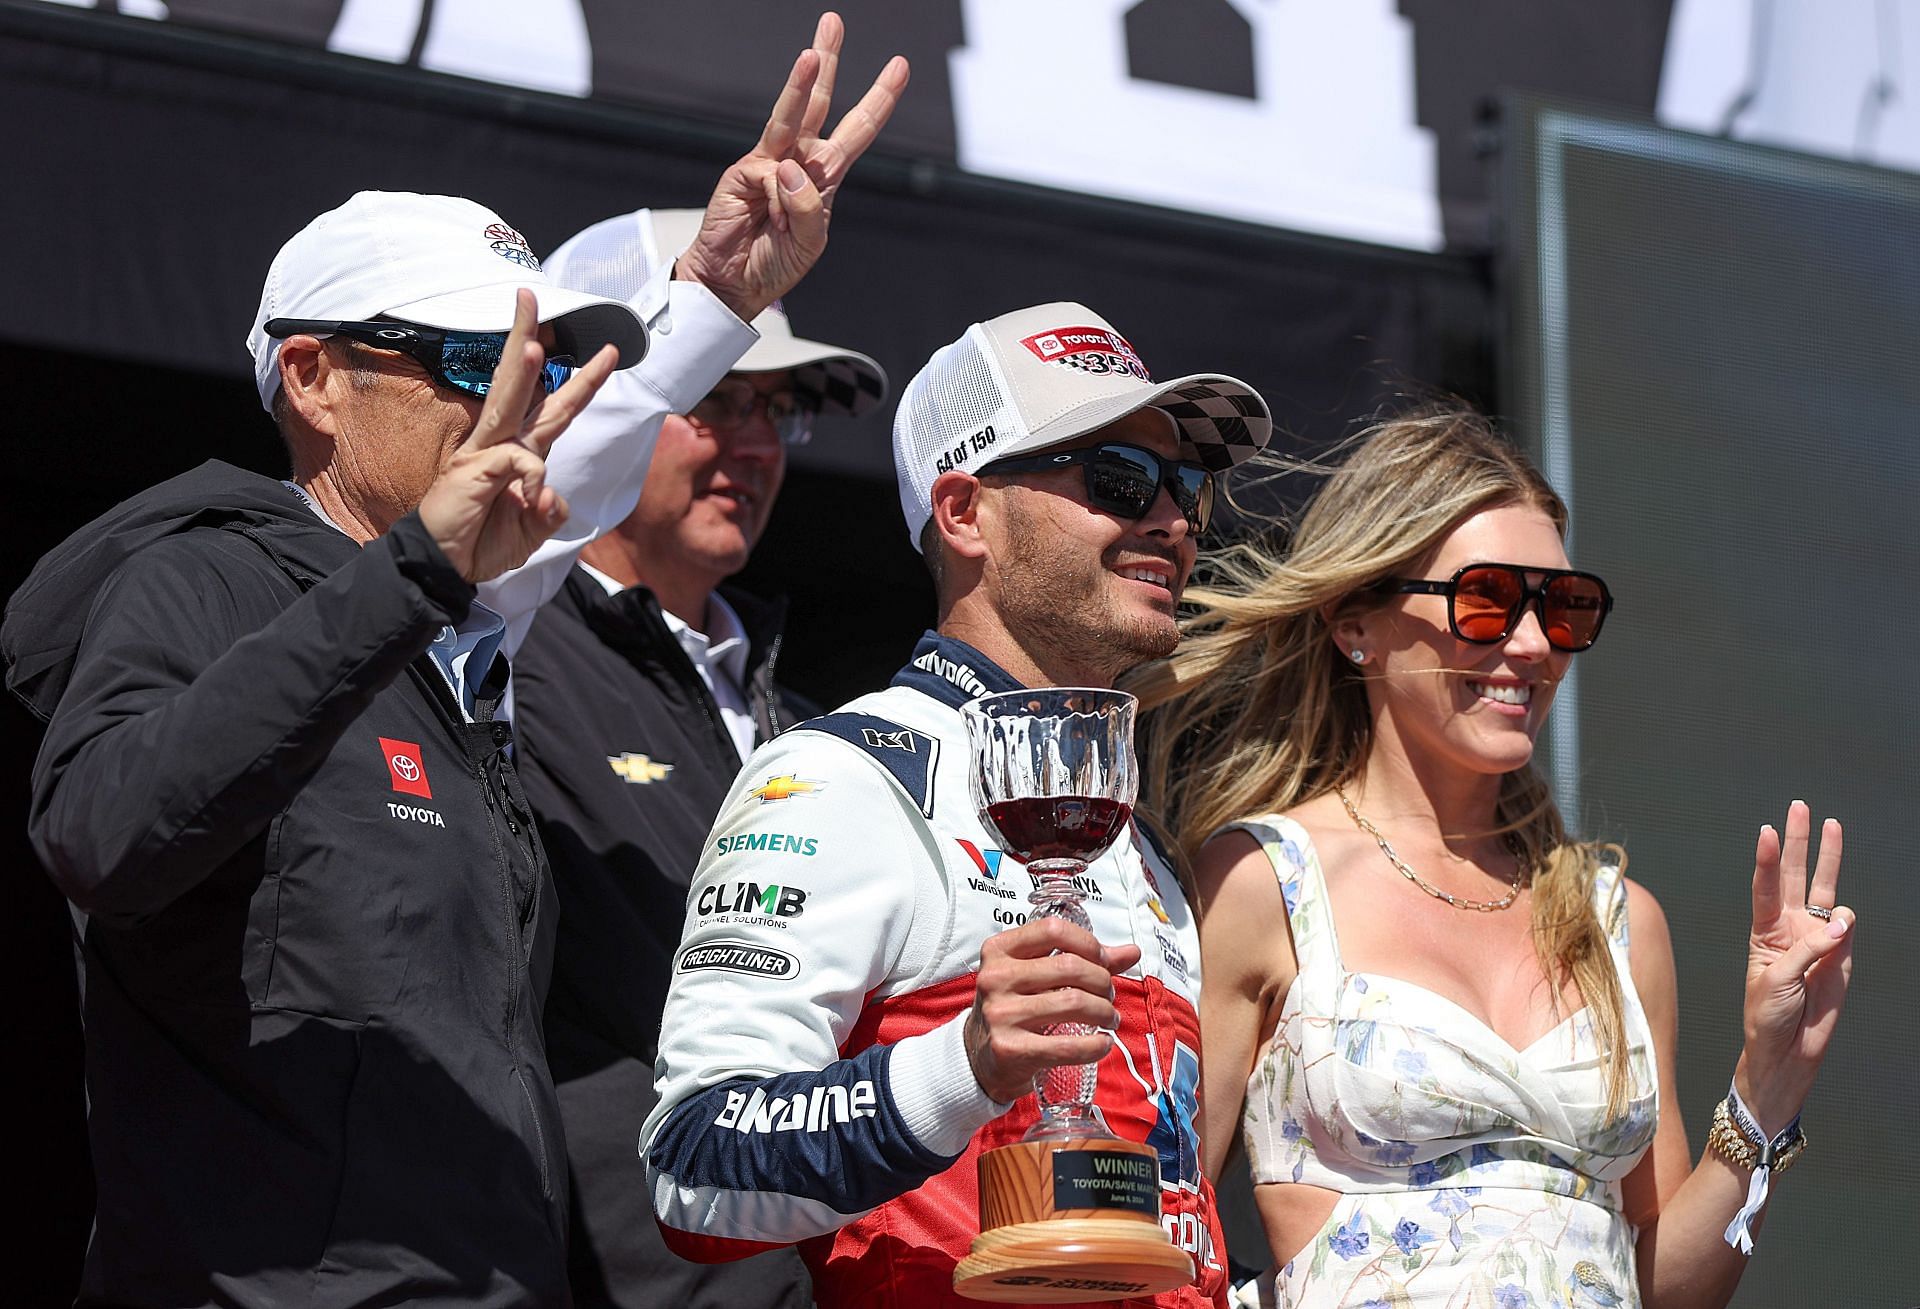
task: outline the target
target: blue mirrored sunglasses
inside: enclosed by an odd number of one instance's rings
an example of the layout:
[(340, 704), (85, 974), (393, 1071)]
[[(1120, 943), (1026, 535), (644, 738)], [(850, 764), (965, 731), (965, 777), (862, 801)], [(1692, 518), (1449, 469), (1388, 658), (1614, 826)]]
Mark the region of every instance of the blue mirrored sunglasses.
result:
[[(283, 338), (304, 332), (319, 336), (338, 335), (375, 348), (403, 353), (420, 364), (436, 382), (480, 398), (488, 394), (510, 333), (453, 331), (389, 321), (321, 320), (278, 318), (267, 321), (263, 328), (270, 337)], [(545, 394), (552, 394), (570, 378), (577, 365), (570, 356), (549, 356), (542, 370), (541, 384)]]

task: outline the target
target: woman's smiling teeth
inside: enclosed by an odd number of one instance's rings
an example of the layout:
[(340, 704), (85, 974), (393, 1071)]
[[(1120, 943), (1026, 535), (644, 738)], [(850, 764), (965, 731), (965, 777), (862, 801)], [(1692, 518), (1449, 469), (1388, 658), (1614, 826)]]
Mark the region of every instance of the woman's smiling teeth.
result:
[(1480, 697), (1509, 705), (1524, 706), (1530, 702), (1533, 687), (1527, 684), (1503, 684), (1469, 681), (1468, 688)]

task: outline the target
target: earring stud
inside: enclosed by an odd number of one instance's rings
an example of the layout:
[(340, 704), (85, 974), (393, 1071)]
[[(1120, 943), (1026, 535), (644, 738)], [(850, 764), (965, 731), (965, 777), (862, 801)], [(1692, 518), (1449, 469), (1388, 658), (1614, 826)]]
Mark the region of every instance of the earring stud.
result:
[(1362, 649), (1356, 648), (1350, 652), (1350, 657), (1353, 662), (1357, 664), (1363, 664), (1366, 660), (1366, 654)]

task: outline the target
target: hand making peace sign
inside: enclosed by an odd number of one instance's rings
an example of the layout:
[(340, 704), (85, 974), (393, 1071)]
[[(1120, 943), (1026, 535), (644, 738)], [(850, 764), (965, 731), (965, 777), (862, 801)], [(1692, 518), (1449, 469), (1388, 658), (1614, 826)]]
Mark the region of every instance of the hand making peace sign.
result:
[(419, 516), (443, 552), (468, 582), (484, 582), (520, 565), (567, 520), (568, 507), (561, 496), (545, 483), (545, 457), (554, 440), (566, 429), (617, 366), (619, 353), (609, 344), (575, 370), (571, 378), (551, 395), (540, 395), (538, 386), (547, 354), (540, 344), (535, 292), (524, 287), (517, 292), (514, 321), (472, 435), (446, 460), (419, 506)]
[[(822, 14), (812, 47), (798, 56), (757, 145), (723, 173), (693, 244), (677, 263), (675, 276), (702, 282), (742, 320), (749, 320), (798, 283), (824, 252), (832, 203), (842, 181), (888, 120), (909, 78), (907, 61), (896, 55), (830, 136), (821, 136), (830, 107), (844, 30), (838, 15)], [(421, 519), (465, 579), (478, 583), (517, 567), (566, 521), (567, 505), (545, 482), (545, 453), (615, 368), (618, 356), (607, 346), (552, 395), (534, 399), (545, 352), (540, 349), (534, 296), (521, 291), (513, 327), (473, 435), (448, 461), (420, 505)]]
[(813, 47), (798, 56), (757, 145), (724, 173), (709, 202), (700, 231), (676, 265), (676, 277), (702, 282), (742, 320), (749, 320), (798, 283), (824, 252), (832, 206), (840, 184), (889, 119), (908, 81), (909, 67), (903, 56), (892, 57), (862, 99), (843, 118), (830, 136), (822, 137), (832, 98), (843, 34), (841, 19), (830, 11), (819, 18)]

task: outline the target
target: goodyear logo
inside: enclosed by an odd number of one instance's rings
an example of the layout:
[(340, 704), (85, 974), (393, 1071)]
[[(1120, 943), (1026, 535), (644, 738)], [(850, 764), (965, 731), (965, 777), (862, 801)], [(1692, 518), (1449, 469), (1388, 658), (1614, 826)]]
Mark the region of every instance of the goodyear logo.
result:
[(670, 763), (656, 762), (646, 755), (629, 751), (617, 756), (608, 756), (607, 760), (614, 773), (629, 783), (646, 784), (665, 779), (675, 766)]
[(790, 774), (770, 776), (760, 787), (751, 790), (746, 794), (764, 804), (787, 800), (796, 796), (811, 797), (825, 789), (826, 784), (818, 781), (803, 779)]

